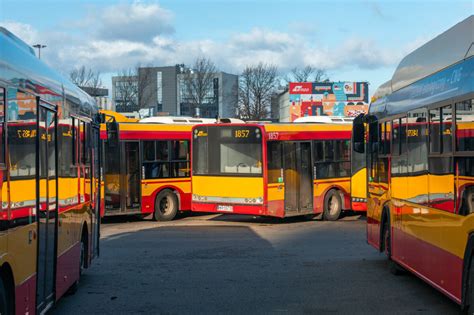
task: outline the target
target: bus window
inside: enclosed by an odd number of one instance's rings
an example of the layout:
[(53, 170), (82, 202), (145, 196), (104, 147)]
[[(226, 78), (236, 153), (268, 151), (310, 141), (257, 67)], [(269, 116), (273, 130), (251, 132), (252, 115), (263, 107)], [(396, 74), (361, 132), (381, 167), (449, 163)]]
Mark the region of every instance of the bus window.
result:
[[(12, 222), (13, 226), (24, 225), (35, 221), (36, 205), (36, 190), (32, 189), (28, 190), (23, 189), (26, 186), (33, 187), (36, 180), (36, 137), (37, 133), (36, 128), (37, 124), (36, 117), (37, 115), (36, 100), (35, 96), (24, 93), (14, 89), (9, 89), (7, 96), (9, 110), (17, 112), (7, 116), (7, 126), (9, 142), (8, 147), (10, 171), (11, 210), (10, 219)], [(32, 204), (25, 208), (24, 203), (25, 200), (34, 202)], [(20, 122), (17, 117), (24, 117)], [(4, 200), (7, 200), (4, 193)]]
[(169, 141), (156, 141), (152, 142), (148, 141), (144, 141), (144, 156), (145, 156), (143, 165), (145, 172), (145, 179), (166, 178), (170, 178), (169, 148)]
[(400, 139), (399, 138), (400, 144), (400, 153), (399, 166), (399, 170), (400, 174), (404, 175), (407, 174), (408, 170), (407, 159), (407, 131), (408, 119), (405, 117), (400, 119), (400, 127), (399, 131)]
[(143, 160), (146, 161), (154, 161), (155, 159), (155, 142), (153, 141), (144, 141), (143, 144)]
[(472, 100), (468, 100), (456, 104), (456, 128), (457, 132), (456, 137), (456, 145), (457, 151), (474, 151), (474, 128), (472, 127), (473, 123), (474, 111), (474, 105)]
[(474, 158), (470, 157), (459, 157), (458, 160), (458, 169), (459, 173), (458, 186), (458, 191), (460, 192), (459, 209), (459, 214), (466, 215), (474, 213)]
[(441, 151), (441, 136), (440, 121), (441, 123), (440, 117), (441, 117), (440, 113), (441, 109), (437, 108), (439, 109), (431, 110), (429, 112), (430, 122), (429, 131), (430, 153), (440, 153)]
[(171, 167), (170, 165), (171, 173), (171, 177), (188, 177), (190, 174), (189, 148), (189, 141), (185, 140), (177, 140), (175, 141), (171, 141)]
[(268, 159), (268, 183), (282, 183), (283, 181), (282, 171), (283, 167), (282, 162), (282, 142), (269, 141), (267, 145)]
[(452, 114), (452, 106), (450, 105), (442, 108), (441, 109), (441, 113), (442, 121), (441, 125), (442, 143), (442, 152), (445, 153), (451, 153), (453, 149), (452, 140), (452, 131), (451, 133), (452, 119), (453, 115)]
[[(457, 188), (459, 199), (459, 213), (463, 215), (474, 213), (474, 158), (470, 157), (458, 157), (457, 160), (458, 175), (457, 182)], [(474, 128), (472, 127), (474, 120), (474, 100), (468, 100), (456, 104), (456, 147), (457, 151), (470, 152), (474, 151)]]
[(419, 204), (428, 204), (428, 180), (427, 176), (428, 166), (428, 155), (427, 142), (428, 129), (427, 112), (424, 108), (413, 112), (409, 112), (408, 119), (408, 123), (406, 135), (407, 137), (407, 150), (408, 158), (407, 175), (411, 176), (408, 182), (407, 197), (409, 201)]
[(429, 128), (430, 132), (429, 143), (430, 153), (428, 162), (428, 171), (429, 203), (431, 207), (442, 210), (453, 212), (455, 208), (455, 203), (453, 157), (442, 153), (449, 153), (452, 147), (451, 126), (451, 105), (430, 111), (430, 124)]

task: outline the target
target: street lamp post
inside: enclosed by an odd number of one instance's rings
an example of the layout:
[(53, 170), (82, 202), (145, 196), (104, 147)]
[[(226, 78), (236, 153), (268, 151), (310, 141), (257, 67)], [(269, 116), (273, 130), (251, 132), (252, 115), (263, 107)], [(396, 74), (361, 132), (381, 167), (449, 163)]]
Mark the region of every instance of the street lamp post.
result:
[(42, 48), (46, 48), (48, 46), (40, 44), (35, 44), (37, 45), (33, 45), (33, 47), (38, 49), (38, 56), (40, 60), (41, 58), (41, 50)]

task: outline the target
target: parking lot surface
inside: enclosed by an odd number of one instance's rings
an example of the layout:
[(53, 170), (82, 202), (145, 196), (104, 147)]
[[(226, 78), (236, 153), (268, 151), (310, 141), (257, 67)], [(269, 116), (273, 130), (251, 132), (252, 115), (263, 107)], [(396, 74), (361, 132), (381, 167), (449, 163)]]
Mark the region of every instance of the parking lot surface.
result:
[(101, 255), (84, 274), (78, 292), (61, 300), (53, 312), (57, 314), (119, 314), (140, 313), (151, 314), (248, 313), (422, 313), (455, 314), (459, 312), (458, 306), (431, 287), (412, 275), (395, 276), (390, 273), (385, 257), (365, 242), (365, 218), (357, 216), (348, 216), (337, 222), (297, 219), (279, 220), (247, 216), (225, 215), (189, 215), (174, 221), (161, 223), (131, 217), (110, 219), (102, 225)]

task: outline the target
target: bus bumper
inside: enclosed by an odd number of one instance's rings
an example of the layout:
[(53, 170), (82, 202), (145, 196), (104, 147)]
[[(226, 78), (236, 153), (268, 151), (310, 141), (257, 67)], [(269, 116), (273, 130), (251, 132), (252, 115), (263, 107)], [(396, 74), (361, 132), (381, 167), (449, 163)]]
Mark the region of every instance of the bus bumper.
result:
[(353, 200), (351, 209), (354, 211), (358, 211), (365, 212), (367, 211), (367, 204), (366, 202), (356, 201)]
[(265, 207), (262, 205), (253, 205), (231, 204), (224, 204), (206, 203), (192, 202), (191, 211), (198, 212), (220, 213), (235, 214), (260, 215), (265, 215)]

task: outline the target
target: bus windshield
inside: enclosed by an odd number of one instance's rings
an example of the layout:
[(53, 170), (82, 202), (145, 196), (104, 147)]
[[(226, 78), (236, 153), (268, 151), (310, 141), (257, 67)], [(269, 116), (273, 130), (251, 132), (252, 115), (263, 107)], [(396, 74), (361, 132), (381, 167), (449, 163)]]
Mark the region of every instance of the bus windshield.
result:
[(193, 135), (193, 175), (218, 175), (241, 176), (262, 176), (262, 135), (259, 127), (233, 126), (203, 126), (195, 128)]

